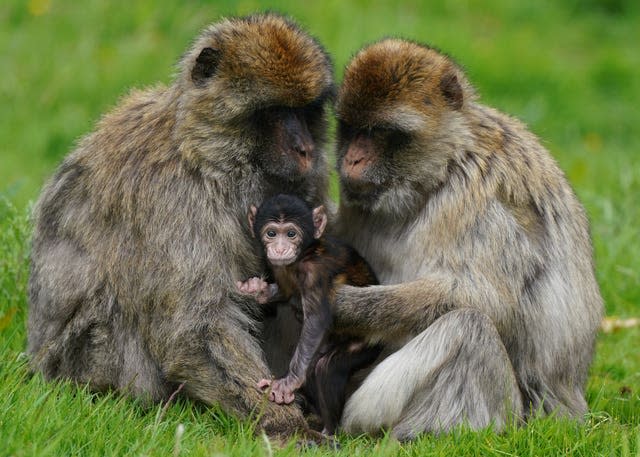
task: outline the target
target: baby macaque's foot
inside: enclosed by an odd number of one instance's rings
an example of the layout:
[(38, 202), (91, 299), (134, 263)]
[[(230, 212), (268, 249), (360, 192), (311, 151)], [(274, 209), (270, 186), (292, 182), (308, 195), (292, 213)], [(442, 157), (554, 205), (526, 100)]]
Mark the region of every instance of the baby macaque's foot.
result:
[(270, 379), (261, 379), (257, 384), (257, 388), (262, 391), (265, 392), (266, 392), (271, 384), (272, 380)]
[(278, 404), (289, 404), (293, 402), (295, 398), (294, 392), (298, 388), (292, 380), (287, 377), (275, 380), (261, 379), (256, 386), (263, 391), (267, 391), (270, 387), (271, 389), (269, 396), (270, 401), (272, 401)]
[(243, 282), (241, 281), (236, 282), (236, 286), (241, 293), (254, 296), (254, 297), (258, 303), (263, 304), (267, 303), (271, 296), (271, 290), (268, 283), (259, 277), (253, 277)]

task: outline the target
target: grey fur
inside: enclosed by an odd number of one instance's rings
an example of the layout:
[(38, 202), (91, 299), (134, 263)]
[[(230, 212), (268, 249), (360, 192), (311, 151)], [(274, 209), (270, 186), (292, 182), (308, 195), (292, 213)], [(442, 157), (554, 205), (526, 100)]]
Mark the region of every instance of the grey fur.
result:
[(519, 416), (522, 411), (522, 399), (513, 373), (509, 368), (508, 355), (492, 323), (485, 315), (474, 309), (459, 309), (443, 315), (419, 335), (381, 362), (366, 379), (362, 386), (351, 396), (346, 406), (342, 427), (352, 433), (368, 432), (389, 428), (396, 437), (402, 440), (411, 438), (419, 432), (448, 430), (455, 425), (465, 422), (473, 428), (487, 427), (495, 418), (495, 427), (501, 429), (505, 424), (505, 419), (512, 414)]
[[(331, 89), (331, 66), (325, 53), (310, 37), (279, 15), (265, 15), (224, 21), (207, 29), (183, 59), (183, 70), (173, 85), (130, 94), (67, 157), (44, 189), (35, 209), (29, 287), (28, 349), (33, 367), (49, 378), (68, 378), (98, 389), (114, 388), (153, 401), (165, 399), (183, 382), (186, 395), (208, 404), (217, 404), (242, 418), (261, 413), (259, 427), (274, 436), (287, 436), (307, 428), (299, 408), (272, 405), (255, 386), (258, 380), (271, 375), (258, 339), (260, 307), (253, 301), (236, 293), (236, 281), (263, 274), (264, 267), (247, 228), (246, 217), (249, 206), (285, 188), (315, 206), (326, 202), (327, 169), (322, 148), (325, 124), (323, 116), (309, 129), (316, 143), (312, 166), (304, 175), (271, 176), (255, 164), (256, 155), (282, 157), (267, 137), (259, 136), (250, 121), (254, 110), (272, 105), (299, 107), (322, 99)], [(206, 47), (216, 48), (222, 55), (213, 75), (205, 68), (196, 82), (190, 79), (195, 58)], [(290, 69), (263, 64), (262, 59), (270, 53), (282, 54), (282, 43), (288, 43)], [(241, 75), (234, 75), (236, 59), (245, 59)], [(285, 87), (272, 86), (272, 81), (280, 81)], [(306, 73), (305, 82), (295, 79)]]
[[(342, 418), (345, 430), (352, 432), (376, 432), (381, 424), (391, 428), (398, 437), (408, 438), (422, 431), (442, 432), (464, 421), (477, 429), (493, 423), (499, 428), (509, 421), (508, 410), (525, 420), (531, 413), (556, 414), (579, 418), (587, 411), (584, 389), (602, 311), (602, 302), (594, 273), (588, 223), (583, 209), (553, 158), (520, 122), (478, 103), (460, 70), (434, 50), (398, 40), (385, 40), (361, 51), (347, 69), (336, 109), (343, 122), (398, 116), (400, 100), (413, 101), (415, 89), (406, 93), (401, 85), (433, 81), (455, 72), (464, 92), (464, 104), (453, 107), (441, 104), (438, 92), (430, 95), (423, 114), (410, 107), (412, 126), (421, 115), (427, 128), (410, 127), (411, 141), (400, 151), (377, 157), (381, 165), (372, 165), (363, 176), (388, 182), (370, 203), (353, 203), (343, 194), (339, 215), (338, 233), (370, 262), (382, 285), (363, 288), (344, 287), (337, 295), (336, 325), (357, 329), (363, 334), (402, 349), (379, 366), (350, 400)], [(373, 80), (384, 103), (360, 94), (360, 80)], [(398, 60), (385, 69), (367, 64), (370, 55)], [(339, 168), (349, 142), (339, 137)], [(386, 105), (395, 106), (391, 115), (384, 111)], [(396, 68), (406, 70), (394, 80)], [(512, 391), (514, 376), (520, 393)], [(379, 87), (392, 87), (387, 93)], [(406, 377), (395, 374), (406, 370)]]

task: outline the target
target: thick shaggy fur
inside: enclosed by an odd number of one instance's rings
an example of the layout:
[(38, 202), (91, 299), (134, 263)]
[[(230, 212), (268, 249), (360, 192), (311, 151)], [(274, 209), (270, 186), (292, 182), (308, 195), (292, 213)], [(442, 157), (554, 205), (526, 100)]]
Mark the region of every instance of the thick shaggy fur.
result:
[[(347, 432), (374, 432), (384, 425), (402, 439), (423, 431), (443, 432), (464, 421), (477, 429), (495, 423), (499, 429), (511, 416), (525, 418), (533, 413), (556, 413), (579, 418), (587, 411), (584, 389), (603, 306), (594, 273), (588, 223), (583, 209), (553, 158), (520, 122), (478, 102), (462, 71), (450, 59), (431, 48), (392, 38), (375, 44), (359, 52), (347, 68), (337, 104), (339, 129), (338, 164), (343, 185), (338, 233), (369, 261), (383, 285), (360, 289), (347, 286), (338, 293), (337, 324), (356, 329), (401, 348), (377, 367), (347, 403), (342, 423)], [(375, 141), (379, 129), (383, 146), (364, 160), (369, 164), (356, 183), (349, 177), (343, 161), (355, 132), (370, 132)]]
[[(245, 222), (249, 206), (279, 191), (293, 192), (311, 205), (326, 204), (327, 172), (322, 146), (325, 129), (323, 102), (332, 91), (332, 67), (321, 46), (287, 19), (273, 14), (224, 20), (206, 29), (183, 58), (180, 74), (171, 86), (132, 92), (69, 154), (44, 189), (36, 207), (29, 287), (28, 349), (33, 367), (49, 378), (69, 378), (97, 389), (114, 388), (151, 400), (165, 399), (183, 382), (186, 395), (210, 405), (218, 403), (227, 411), (243, 417), (261, 413), (260, 426), (272, 435), (287, 435), (306, 427), (299, 409), (271, 404), (255, 387), (259, 379), (271, 376), (257, 337), (257, 303), (235, 294), (235, 282), (265, 273)], [(276, 139), (255, 122), (256, 114), (272, 107), (303, 109), (314, 106), (307, 125), (316, 146), (309, 170), (297, 173), (286, 161), (276, 173), (262, 167), (260, 163), (285, 159), (275, 148)]]

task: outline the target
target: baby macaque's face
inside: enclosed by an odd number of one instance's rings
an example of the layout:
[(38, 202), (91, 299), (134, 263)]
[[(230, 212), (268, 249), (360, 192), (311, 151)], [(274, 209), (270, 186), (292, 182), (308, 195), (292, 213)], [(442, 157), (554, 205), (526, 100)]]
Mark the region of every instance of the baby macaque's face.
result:
[(291, 265), (299, 259), (304, 250), (312, 244), (314, 239), (319, 239), (322, 235), (327, 223), (327, 215), (323, 205), (311, 209), (299, 198), (286, 195), (279, 195), (264, 202), (259, 209), (252, 205), (248, 214), (249, 227), (253, 236), (261, 242), (268, 261), (273, 266), (284, 266)]
[(271, 265), (278, 266), (284, 266), (289, 265), (295, 262), (301, 253), (304, 239), (304, 233), (298, 225), (292, 222), (277, 222), (273, 221), (264, 225), (260, 232), (260, 239), (263, 245), (268, 260)]

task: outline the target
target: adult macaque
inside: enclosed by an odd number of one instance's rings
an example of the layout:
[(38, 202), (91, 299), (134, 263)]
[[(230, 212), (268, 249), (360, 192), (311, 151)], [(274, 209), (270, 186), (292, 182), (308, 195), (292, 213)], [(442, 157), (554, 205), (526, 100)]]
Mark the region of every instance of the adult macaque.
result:
[(258, 339), (257, 304), (236, 292), (236, 280), (262, 274), (264, 266), (246, 226), (246, 207), (282, 190), (298, 195), (314, 207), (326, 203), (327, 171), (322, 147), (326, 131), (325, 105), (333, 90), (331, 63), (321, 46), (293, 23), (279, 15), (267, 14), (224, 20), (206, 29), (182, 59), (180, 73), (172, 85), (132, 93), (98, 123), (96, 130), (81, 140), (43, 190), (36, 208), (29, 285), (28, 349), (33, 367), (49, 378), (70, 378), (98, 390), (112, 388), (151, 400), (164, 400), (182, 384), (185, 395), (207, 404), (220, 404), (224, 410), (243, 418), (260, 413), (258, 428), (273, 436), (287, 437), (297, 431), (305, 433), (308, 428), (299, 408), (268, 403), (255, 384), (271, 375)]
[(474, 428), (503, 427), (512, 416), (524, 419), (535, 413), (556, 414), (579, 418), (587, 411), (584, 388), (603, 305), (594, 275), (588, 224), (584, 211), (555, 161), (519, 121), (478, 103), (464, 74), (449, 58), (426, 46), (390, 38), (359, 51), (347, 68), (337, 101), (338, 133), (338, 164), (341, 186), (338, 234), (366, 257), (383, 285), (365, 288), (345, 287), (337, 291), (335, 314), (336, 328), (350, 328), (399, 348), (379, 364), (347, 402), (341, 424), (348, 433), (375, 432), (385, 427), (402, 440), (424, 431), (441, 432), (465, 422)]
[(333, 237), (323, 235), (327, 220), (324, 206), (319, 206), (312, 210), (299, 198), (289, 195), (279, 195), (266, 201), (258, 208), (252, 206), (249, 215), (249, 224), (255, 237), (260, 241), (275, 280), (272, 285), (257, 277), (236, 284), (241, 292), (254, 295), (259, 303), (266, 303), (272, 300), (293, 300), (292, 303), (300, 304), (303, 317), (302, 331), (286, 375), (277, 380), (265, 379), (259, 380), (258, 387), (269, 392), (270, 399), (279, 404), (288, 404), (294, 401), (294, 392), (310, 381), (312, 385), (307, 387), (323, 420), (324, 434), (333, 434), (343, 409), (346, 383), (353, 372), (373, 362), (380, 352), (380, 346), (366, 346), (364, 342), (355, 339), (346, 332), (342, 334), (329, 334), (332, 327), (332, 301), (338, 286), (345, 284), (356, 286), (366, 286), (377, 283), (377, 279), (367, 263), (356, 251)]

